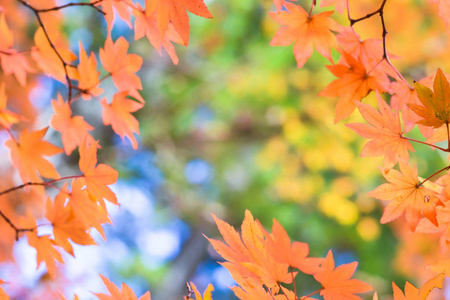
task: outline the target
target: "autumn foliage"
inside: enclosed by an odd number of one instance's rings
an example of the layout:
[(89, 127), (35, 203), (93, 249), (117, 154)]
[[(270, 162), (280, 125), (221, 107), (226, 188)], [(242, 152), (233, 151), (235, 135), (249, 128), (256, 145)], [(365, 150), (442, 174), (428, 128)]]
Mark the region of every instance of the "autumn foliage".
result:
[[(1, 260), (11, 260), (14, 243), (22, 238), (36, 250), (37, 265), (45, 264), (49, 276), (53, 279), (62, 276), (60, 269), (64, 262), (62, 253), (74, 255), (73, 245), (96, 245), (91, 233), (94, 228), (105, 239), (103, 225), (111, 222), (107, 205), (121, 202), (111, 188), (120, 175), (114, 168), (104, 163), (100, 153), (104, 141), (95, 139), (91, 133), (96, 128), (74, 109), (76, 102), (98, 102), (102, 112), (98, 119), (134, 149), (138, 149), (139, 120), (132, 114), (144, 107), (145, 101), (139, 92), (144, 88), (138, 73), (143, 65), (143, 57), (130, 52), (130, 42), (123, 36), (112, 38), (116, 18), (122, 19), (134, 32), (134, 40), (145, 38), (162, 56), (168, 55), (174, 64), (179, 63), (174, 44), (188, 46), (190, 33), (190, 13), (205, 18), (214, 18), (203, 0), (92, 0), (88, 2), (71, 2), (60, 5), (57, 1), (9, 0), (0, 3), (0, 130), (7, 135), (3, 145), (8, 154), (8, 172), (14, 175), (2, 181), (0, 192)], [(417, 78), (412, 86), (390, 60), (396, 56), (388, 51), (386, 18), (387, 0), (380, 0), (376, 9), (366, 10), (363, 17), (355, 18), (351, 10), (352, 0), (309, 1), (308, 8), (294, 1), (274, 0), (270, 17), (276, 26), (280, 25), (269, 46), (292, 46), (298, 69), (304, 67), (315, 50), (331, 64), (326, 67), (335, 78), (318, 95), (336, 102), (334, 123), (342, 122), (356, 111), (366, 121), (345, 124), (356, 133), (367, 140), (360, 156), (382, 156), (384, 161), (379, 170), (387, 182), (368, 192), (368, 196), (381, 200), (385, 206), (380, 222), (384, 224), (403, 218), (411, 232), (440, 235), (440, 255), (429, 268), (436, 272), (420, 289), (407, 282), (404, 291), (392, 282), (394, 300), (426, 299), (434, 288), (442, 288), (445, 277), (450, 275), (449, 251), (450, 239), (450, 166), (438, 168), (431, 174), (422, 174), (416, 164), (410, 161), (416, 146), (420, 145), (445, 153), (450, 152), (450, 86), (447, 73), (439, 68), (427, 77)], [(229, 224), (213, 214), (213, 218), (224, 241), (207, 238), (238, 285), (230, 288), (239, 299), (296, 300), (316, 299), (319, 295), (326, 300), (354, 300), (364, 297), (379, 299), (371, 284), (356, 278), (357, 262), (337, 265), (330, 249), (324, 257), (310, 257), (308, 243), (291, 240), (287, 232), (277, 220), (273, 220), (272, 232), (268, 231), (246, 210), (240, 233)], [(93, 9), (107, 24), (107, 33), (97, 55), (80, 42), (76, 54), (70, 50), (68, 39), (62, 32), (63, 10), (70, 9)], [(43, 122), (33, 106), (33, 100), (27, 96), (39, 76), (47, 76), (65, 86), (64, 94), (56, 94), (51, 102), (52, 114)], [(120, 289), (107, 278), (100, 276), (110, 294), (94, 294), (99, 299), (150, 299), (150, 291), (139, 297), (124, 283)], [(374, 18), (379, 18), (379, 39), (361, 39), (355, 25)], [(213, 285), (208, 286), (202, 294), (192, 282), (186, 284), (186, 299), (213, 299)], [(317, 289), (309, 294), (297, 288), (296, 279), (301, 276), (310, 276), (317, 284)], [(61, 155), (77, 160), (78, 171), (69, 175), (55, 159)], [(26, 24), (17, 20), (17, 15), (33, 19), (33, 39), (25, 35)], [(449, 7), (445, 0), (438, 3), (439, 15), (448, 27)], [(416, 123), (425, 137), (421, 140), (408, 136)], [(56, 145), (47, 140), (49, 130), (57, 131), (60, 142)], [(376, 95), (376, 107), (363, 101), (371, 93)], [(49, 297), (67, 298), (59, 291), (47, 290)], [(106, 90), (103, 84), (109, 78), (116, 90)], [(39, 229), (44, 226), (51, 227), (52, 234), (42, 234)], [(10, 298), (0, 287), (0, 300)], [(5, 285), (15, 278), (3, 278), (0, 284)], [(335, 6), (337, 13), (330, 9), (331, 4)]]

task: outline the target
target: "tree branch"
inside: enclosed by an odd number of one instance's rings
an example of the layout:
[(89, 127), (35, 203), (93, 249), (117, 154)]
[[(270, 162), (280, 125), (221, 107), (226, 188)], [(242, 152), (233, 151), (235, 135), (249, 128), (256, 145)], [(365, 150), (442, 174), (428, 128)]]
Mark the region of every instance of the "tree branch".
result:
[(20, 228), (16, 227), (8, 217), (1, 211), (0, 210), (0, 215), (10, 226), (10, 227), (14, 229), (15, 233), (15, 240), (18, 241), (19, 237), (19, 233), (22, 232), (33, 231), (36, 229), (34, 228)]
[(40, 13), (44, 13), (48, 12), (57, 11), (68, 7), (83, 6), (89, 6), (93, 8), (103, 15), (106, 15), (106, 13), (99, 8), (95, 6), (95, 5), (104, 1), (105, 0), (97, 0), (97, 1), (90, 3), (81, 2), (79, 3), (69, 3), (61, 6), (57, 6), (52, 8), (46, 9), (35, 9), (36, 12)]

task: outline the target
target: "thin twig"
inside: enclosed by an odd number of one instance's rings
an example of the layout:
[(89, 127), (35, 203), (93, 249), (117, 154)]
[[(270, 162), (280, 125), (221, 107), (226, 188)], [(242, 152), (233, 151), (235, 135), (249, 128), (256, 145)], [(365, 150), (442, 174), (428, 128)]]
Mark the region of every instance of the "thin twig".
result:
[(293, 271), (293, 267), (292, 266), (288, 267), (290, 268), (290, 271), (293, 284), (294, 292), (295, 296), (295, 300), (297, 300), (298, 299), (297, 294), (297, 290), (295, 280)]
[(442, 172), (450, 169), (450, 165), (446, 167), (444, 167), (444, 168), (437, 171), (432, 174), (425, 179), (421, 182), (416, 185), (417, 188), (421, 186), (426, 182), (436, 175)]
[(104, 1), (105, 0), (97, 0), (97, 1), (90, 3), (81, 2), (79, 3), (69, 3), (61, 6), (57, 6), (52, 8), (46, 9), (36, 9), (36, 12), (40, 13), (44, 13), (48, 12), (57, 11), (68, 7), (81, 6), (89, 6), (93, 8), (103, 15), (106, 15), (106, 13), (99, 8), (95, 6), (97, 4)]
[(33, 185), (37, 186), (41, 186), (54, 187), (52, 184), (59, 181), (70, 179), (79, 178), (83, 176), (84, 175), (71, 175), (73, 176), (68, 176), (44, 182), (28, 182), (18, 186), (16, 186), (0, 192), (0, 196), (2, 196), (9, 193), (23, 188), (27, 186), (33, 186)]
[(189, 283), (190, 282), (186, 282), (186, 287), (188, 291), (188, 292), (187, 296), (184, 296), (184, 300), (188, 300), (192, 299), (191, 297), (194, 293), (194, 292), (191, 287)]
[(19, 233), (22, 232), (33, 231), (36, 229), (34, 228), (20, 228), (16, 227), (8, 217), (1, 211), (0, 210), (0, 215), (10, 226), (10, 227), (14, 229), (15, 233), (15, 240), (18, 241), (19, 237)]
[(309, 298), (311, 296), (321, 291), (322, 290), (324, 289), (322, 288), (320, 289), (315, 291), (305, 296), (300, 297), (300, 300)]
[(406, 139), (406, 140), (422, 144), (439, 149), (440, 150), (446, 152), (450, 152), (450, 150), (448, 147), (447, 149), (440, 147), (439, 146), (424, 142), (410, 138), (403, 136), (401, 136), (401, 138)]

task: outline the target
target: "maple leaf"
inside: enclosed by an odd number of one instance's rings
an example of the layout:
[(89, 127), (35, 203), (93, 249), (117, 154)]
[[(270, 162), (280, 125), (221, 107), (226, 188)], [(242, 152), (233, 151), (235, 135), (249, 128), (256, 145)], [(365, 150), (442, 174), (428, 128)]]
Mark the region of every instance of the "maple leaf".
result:
[(295, 275), (288, 272), (288, 264), (276, 262), (272, 257), (267, 255), (263, 241), (263, 235), (260, 224), (254, 220), (250, 211), (246, 210), (244, 220), (241, 227), (242, 231), (242, 239), (232, 226), (212, 215), (226, 243), (226, 244), (212, 239), (208, 239), (219, 254), (226, 260), (232, 263), (231, 265), (222, 263), (230, 272), (234, 276), (241, 277), (239, 273), (256, 278), (263, 284), (270, 288), (276, 293), (279, 289), (279, 282), (290, 283)]
[(81, 178), (77, 178), (72, 183), (70, 192), (65, 183), (61, 190), (55, 198), (55, 202), (57, 201), (66, 202), (68, 199), (68, 203), (72, 209), (75, 216), (79, 223), (81, 223), (83, 228), (89, 228), (94, 227), (102, 236), (105, 240), (105, 234), (101, 225), (105, 223), (111, 223), (106, 208), (102, 205), (97, 203), (96, 199), (91, 198), (87, 190), (83, 188), (85, 185), (85, 181)]
[(450, 21), (448, 16), (450, 15), (450, 5), (449, 1), (445, 0), (429, 0), (430, 3), (438, 3), (439, 15), (443, 21), (446, 27), (447, 27), (447, 31), (449, 30), (450, 26)]
[(312, 54), (314, 46), (318, 52), (325, 57), (332, 63), (331, 51), (331, 47), (337, 48), (337, 42), (336, 37), (331, 30), (337, 31), (339, 26), (330, 16), (334, 11), (329, 11), (311, 16), (300, 6), (285, 1), (284, 5), (288, 11), (269, 12), (270, 16), (278, 23), (283, 25), (276, 33), (270, 44), (272, 46), (286, 46), (294, 43), (293, 50), (297, 63), (297, 67), (301, 68)]
[(409, 160), (409, 155), (408, 150), (414, 152), (414, 149), (408, 140), (402, 137), (403, 133), (397, 110), (393, 112), (389, 106), (381, 97), (377, 92), (377, 100), (379, 111), (370, 105), (355, 101), (355, 104), (363, 117), (369, 124), (358, 123), (346, 124), (346, 126), (352, 129), (359, 135), (372, 140), (366, 143), (362, 151), (361, 156), (380, 156), (384, 155), (384, 164), (386, 168), (392, 168), (400, 159)]
[(76, 218), (75, 214), (70, 206), (65, 206), (65, 199), (57, 196), (54, 203), (49, 199), (47, 200), (45, 217), (50, 221), (53, 227), (54, 243), (62, 247), (66, 251), (74, 257), (73, 248), (69, 241), (70, 238), (75, 243), (81, 245), (96, 245), (95, 241), (92, 238), (86, 228), (80, 220)]
[(121, 290), (116, 286), (108, 279), (102, 275), (100, 273), (100, 278), (101, 276), (102, 280), (107, 288), (110, 295), (103, 294), (97, 293), (93, 293), (101, 300), (151, 300), (151, 296), (149, 291), (148, 291), (138, 299), (137, 297), (130, 287), (129, 288), (126, 284), (122, 283)]
[(204, 3), (204, 0), (168, 0), (164, 1), (156, 0), (146, 0), (146, 15), (149, 16), (156, 12), (158, 26), (162, 36), (164, 36), (169, 26), (169, 21), (173, 26), (183, 41), (185, 46), (187, 46), (189, 42), (189, 28), (190, 30), (188, 11), (204, 18), (214, 18)]
[(5, 88), (5, 83), (3, 82), (0, 86), (0, 126), (6, 129), (10, 129), (11, 125), (17, 123), (22, 119), (24, 119), (22, 116), (9, 110), (6, 108), (7, 98)]
[(85, 180), (87, 191), (96, 198), (96, 200), (102, 203), (104, 198), (113, 203), (113, 204), (117, 204), (117, 198), (115, 193), (107, 186), (116, 183), (118, 176), (118, 172), (108, 165), (102, 164), (97, 165), (97, 155), (98, 141), (88, 146), (83, 142), (79, 147), (79, 151), (80, 155), (79, 166)]
[(135, 22), (135, 40), (142, 39), (145, 35), (150, 43), (159, 53), (161, 56), (161, 48), (165, 49), (169, 55), (173, 63), (177, 65), (179, 61), (178, 57), (175, 51), (175, 48), (172, 42), (180, 44), (184, 42), (175, 30), (172, 24), (169, 24), (165, 34), (163, 36), (161, 33), (157, 23), (156, 15), (146, 15), (142, 10), (138, 3), (137, 5), (139, 9), (133, 10), (133, 15), (136, 17)]
[[(212, 297), (211, 292), (214, 291), (214, 288), (212, 284), (209, 284), (205, 291), (204, 290), (203, 296), (202, 296), (193, 282), (189, 282), (190, 286), (191, 286), (195, 296), (195, 300), (212, 300)], [(189, 299), (186, 297), (184, 297), (184, 299)]]
[(8, 27), (5, 18), (4, 14), (0, 14), (0, 36), (2, 37), (0, 43), (0, 54), (1, 66), (6, 76), (7, 75), (14, 74), (16, 78), (22, 86), (26, 86), (26, 76), (27, 72), (34, 72), (33, 68), (29, 65), (28, 61), (24, 55), (16, 50), (11, 48), (13, 45), (13, 35), (12, 31)]
[(366, 68), (360, 59), (356, 59), (351, 55), (344, 52), (342, 56), (343, 61), (341, 63), (327, 67), (335, 76), (340, 78), (333, 81), (318, 94), (320, 96), (335, 97), (339, 97), (336, 107), (335, 122), (336, 123), (347, 117), (353, 112), (356, 107), (354, 100), (360, 101), (371, 91), (373, 90), (381, 92), (387, 91), (390, 85), (390, 81), (386, 74), (377, 68), (373, 69), (368, 73)]
[(76, 116), (72, 117), (72, 111), (68, 102), (65, 102), (58, 93), (57, 100), (52, 100), (52, 106), (55, 113), (51, 116), (50, 124), (53, 128), (61, 133), (61, 137), (65, 153), (69, 156), (77, 146), (85, 142), (92, 143), (94, 142), (93, 137), (87, 132), (95, 129), (86, 122), (82, 116)]
[(9, 28), (6, 22), (5, 15), (2, 13), (0, 16), (0, 34), (2, 37), (2, 39), (0, 39), (0, 50), (3, 51), (7, 52), (13, 45), (13, 34), (11, 30)]
[[(390, 76), (397, 79), (398, 75), (389, 64), (386, 60), (383, 59), (384, 54), (383, 47), (383, 43), (382, 39), (377, 39), (371, 38), (362, 40), (355, 30), (350, 27), (342, 27), (339, 31), (336, 37), (342, 49), (337, 51), (348, 53), (351, 53), (352, 56), (359, 59), (368, 71), (376, 67), (380, 71), (384, 72)], [(399, 58), (396, 56), (388, 53), (389, 58)]]
[(81, 42), (79, 43), (80, 51), (79, 56), (80, 62), (77, 68), (79, 76), (78, 81), (78, 87), (81, 91), (82, 98), (85, 100), (89, 100), (92, 96), (96, 97), (103, 93), (103, 89), (97, 86), (100, 84), (99, 77), (100, 72), (97, 71), (97, 61), (95, 56), (93, 53), (88, 57), (85, 51)]
[[(407, 85), (403, 82), (392, 82), (391, 85), (391, 91), (393, 94), (390, 101), (390, 104), (393, 109), (402, 111), (401, 115), (405, 131), (406, 132), (410, 131), (416, 124), (421, 118), (408, 106), (408, 103), (420, 105), (420, 101), (417, 95), (416, 88), (412, 89)], [(417, 124), (420, 131), (426, 138), (430, 138), (433, 134), (434, 131), (433, 128), (427, 127), (421, 124)]]
[(62, 149), (48, 142), (41, 140), (47, 131), (48, 127), (45, 128), (37, 131), (28, 132), (27, 128), (22, 131), (18, 143), (15, 139), (10, 139), (5, 142), (5, 144), (10, 150), (11, 159), (13, 164), (17, 169), (23, 182), (42, 182), (42, 180), (39, 176), (50, 178), (58, 178), (59, 175), (54, 165), (42, 157), (45, 156), (51, 156), (62, 152)]
[(385, 207), (381, 222), (382, 224), (393, 221), (405, 213), (405, 217), (411, 231), (414, 232), (422, 214), (430, 221), (437, 226), (436, 211), (435, 205), (438, 201), (436, 192), (421, 185), (418, 178), (417, 166), (415, 164), (412, 169), (405, 161), (399, 161), (400, 171), (393, 169), (386, 172), (382, 172), (388, 183), (383, 184), (367, 194), (370, 196), (385, 201), (392, 201)]
[[(66, 74), (62, 63), (60, 59), (56, 54), (54, 50), (48, 41), (41, 27), (39, 27), (35, 34), (34, 39), (37, 49), (33, 49), (32, 54), (31, 52), (32, 57), (45, 74), (54, 78), (62, 83), (66, 83)], [(67, 63), (69, 63), (75, 60), (76, 56), (65, 47), (64, 43), (60, 37), (55, 37), (52, 41), (56, 49), (60, 55), (63, 60)], [(75, 69), (68, 67), (68, 73), (71, 78), (77, 78), (77, 74)]]
[(128, 4), (122, 1), (110, 0), (104, 0), (100, 2), (97, 0), (91, 0), (90, 3), (97, 3), (97, 5), (101, 6), (102, 10), (105, 14), (105, 19), (107, 23), (107, 32), (111, 32), (115, 19), (116, 14), (122, 20), (132, 29), (131, 19), (130, 8)]
[(443, 281), (445, 278), (445, 274), (442, 273), (429, 280), (422, 286), (420, 290), (407, 281), (405, 285), (405, 295), (402, 291), (393, 281), (392, 283), (394, 300), (425, 300), (431, 291), (436, 287), (440, 289), (442, 288)]
[(131, 99), (127, 99), (128, 91), (126, 91), (115, 94), (111, 104), (108, 104), (106, 98), (100, 101), (103, 109), (102, 118), (105, 125), (111, 125), (113, 130), (124, 139), (126, 137), (131, 141), (132, 147), (136, 150), (138, 146), (134, 133), (139, 134), (139, 124), (135, 117), (130, 114), (142, 108), (144, 104)]
[[(37, 253), (37, 268), (43, 262), (45, 262), (48, 272), (51, 278), (56, 278), (56, 260), (63, 264), (64, 262), (60, 253), (55, 247), (54, 241), (50, 239), (49, 235), (39, 236), (37, 234), (37, 230), (35, 230), (26, 232), (27, 239), (30, 246), (36, 249)], [(36, 222), (34, 218), (28, 210), (26, 217), (22, 217), (19, 219), (19, 223), (22, 228), (36, 228)]]
[(139, 55), (133, 54), (127, 54), (129, 44), (123, 37), (119, 37), (114, 43), (112, 40), (109, 34), (105, 42), (105, 47), (100, 49), (99, 53), (101, 61), (105, 70), (110, 73), (111, 73), (114, 84), (119, 91), (142, 89), (142, 85), (139, 77), (135, 74), (141, 67), (143, 60)]
[(29, 73), (34, 72), (34, 69), (30, 65), (27, 58), (21, 53), (14, 49), (10, 49), (7, 55), (0, 53), (1, 62), (1, 66), (5, 74), (5, 75), (9, 75), (14, 74), (16, 78), (22, 86), (26, 86), (26, 74)]
[(0, 287), (0, 300), (8, 300), (10, 299), (9, 295), (7, 295), (3, 288)]
[(434, 82), (433, 91), (420, 83), (416, 82), (415, 85), (420, 102), (424, 105), (412, 104), (407, 104), (415, 113), (424, 119), (416, 123), (437, 128), (450, 122), (450, 85), (441, 69), (438, 68)]
[(309, 251), (309, 244), (295, 241), (291, 244), (289, 236), (282, 226), (275, 219), (273, 220), (272, 235), (262, 228), (266, 238), (265, 242), (265, 246), (267, 250), (274, 258), (278, 262), (287, 264), (290, 266), (297, 268), (302, 272), (308, 274), (314, 274), (319, 268), (320, 263), (324, 260), (320, 258), (307, 258)]
[(321, 265), (321, 269), (313, 275), (318, 282), (322, 284), (322, 288), (320, 292), (324, 299), (325, 300), (335, 300), (339, 299), (346, 300), (363, 300), (358, 296), (354, 295), (354, 294), (367, 292), (373, 289), (370, 285), (362, 281), (355, 279), (351, 279), (356, 269), (358, 263), (356, 262), (341, 265), (335, 268), (335, 265), (331, 249), (329, 251), (324, 261)]

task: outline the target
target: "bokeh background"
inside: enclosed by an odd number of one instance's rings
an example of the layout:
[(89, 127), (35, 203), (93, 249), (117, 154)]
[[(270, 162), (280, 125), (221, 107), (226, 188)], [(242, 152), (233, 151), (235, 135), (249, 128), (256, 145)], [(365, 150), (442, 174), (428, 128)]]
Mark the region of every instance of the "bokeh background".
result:
[[(408, 235), (401, 220), (392, 226), (379, 224), (383, 205), (366, 193), (384, 181), (377, 167), (383, 165), (380, 158), (361, 158), (360, 153), (365, 141), (343, 124), (363, 121), (357, 113), (338, 125), (333, 123), (336, 99), (318, 97), (317, 93), (334, 79), (324, 66), (330, 63), (316, 52), (301, 70), (297, 68), (291, 47), (270, 47), (269, 43), (279, 26), (267, 14), (273, 7), (269, 0), (204, 1), (214, 16), (212, 21), (191, 15), (191, 40), (188, 47), (176, 47), (181, 62), (175, 67), (166, 53), (158, 54), (145, 39), (131, 43), (130, 52), (144, 56), (144, 64), (139, 74), (144, 87), (142, 93), (146, 106), (135, 115), (140, 123), (139, 149), (135, 151), (101, 123), (100, 104), (77, 103), (76, 108), (96, 130), (93, 135), (104, 146), (99, 153), (99, 161), (113, 165), (119, 172), (121, 178), (113, 187), (121, 204), (120, 208), (111, 207), (114, 226), (106, 226), (107, 242), (97, 237), (100, 246), (75, 247), (76, 260), (66, 256), (67, 294), (76, 293), (83, 299), (93, 299), (91, 292), (105, 292), (98, 273), (105, 275), (117, 284), (125, 281), (139, 296), (149, 289), (154, 300), (180, 300), (186, 293), (185, 282), (192, 281), (202, 290), (211, 282), (215, 287), (214, 300), (236, 299), (228, 288), (235, 283), (228, 272), (217, 263), (220, 259), (204, 236), (221, 239), (211, 216), (211, 212), (236, 227), (240, 226), (246, 208), (269, 229), (274, 218), (282, 224), (292, 239), (309, 243), (312, 256), (324, 256), (332, 248), (337, 264), (359, 261), (357, 277), (373, 285), (380, 296), (392, 294), (391, 280), (403, 287), (406, 279), (418, 284), (426, 256), (434, 253), (427, 236)], [(448, 52), (446, 30), (433, 4), (404, 0), (387, 3), (388, 49), (400, 58), (393, 61), (411, 82), (432, 74), (438, 65), (444, 68), (448, 61), (441, 60)], [(73, 51), (78, 54), (78, 40), (82, 41), (85, 48), (97, 53), (105, 38), (106, 27), (94, 10), (65, 9), (65, 33), (69, 36)], [(45, 268), (37, 268), (32, 251), (23, 240), (16, 245), (15, 254), (24, 285), (35, 292), (42, 286), (54, 284), (44, 274)], [(31, 92), (44, 124), (51, 112), (50, 101), (64, 86), (44, 76)], [(448, 159), (425, 147), (418, 148), (414, 159), (425, 177)], [(380, 38), (380, 24), (376, 18), (354, 28), (364, 38)], [(379, 7), (381, 1), (359, 1), (352, 10), (356, 17)], [(126, 24), (118, 20), (112, 33), (113, 38), (123, 35), (133, 42), (133, 34)], [(314, 280), (301, 276), (297, 286), (303, 295), (315, 290)], [(103, 87), (111, 96), (114, 92), (111, 82), (105, 81)], [(59, 164), (77, 168), (75, 158)], [(364, 101), (372, 104), (376, 101), (371, 93)], [(311, 1), (298, 1), (307, 10)], [(345, 17), (336, 15), (341, 24), (347, 25)], [(416, 127), (410, 136), (421, 138)], [(52, 132), (56, 142), (59, 138), (57, 132)], [(340, 55), (334, 51), (335, 62)]]

